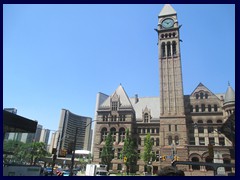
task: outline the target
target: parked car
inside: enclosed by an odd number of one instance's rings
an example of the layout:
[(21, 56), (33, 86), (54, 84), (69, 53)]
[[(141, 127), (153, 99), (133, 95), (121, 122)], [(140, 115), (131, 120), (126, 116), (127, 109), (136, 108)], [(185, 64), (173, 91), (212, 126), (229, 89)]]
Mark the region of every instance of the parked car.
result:
[(44, 169), (44, 175), (47, 176), (51, 175), (52, 169), (51, 167), (47, 167), (45, 168)]

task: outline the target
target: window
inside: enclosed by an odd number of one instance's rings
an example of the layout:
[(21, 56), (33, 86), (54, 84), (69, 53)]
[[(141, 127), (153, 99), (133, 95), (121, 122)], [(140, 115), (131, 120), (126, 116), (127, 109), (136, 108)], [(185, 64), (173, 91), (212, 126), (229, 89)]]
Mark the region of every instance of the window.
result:
[(203, 93), (201, 91), (200, 95), (200, 99), (203, 99)]
[(196, 94), (196, 99), (199, 99), (199, 94)]
[(205, 138), (203, 137), (199, 137), (199, 145), (205, 145)]
[(171, 125), (167, 125), (169, 126), (169, 131), (171, 131)]
[(173, 51), (173, 55), (176, 55), (177, 54), (176, 47), (176, 42), (174, 40), (172, 44)]
[(172, 145), (172, 136), (169, 136), (168, 139), (168, 145)]
[(198, 133), (204, 133), (204, 127), (198, 127)]
[(201, 106), (202, 112), (205, 112), (205, 104), (201, 104)]
[(153, 146), (154, 144), (154, 138), (151, 138), (151, 142)]
[(118, 164), (117, 166), (117, 170), (122, 170), (122, 164)]
[(199, 106), (197, 104), (195, 107), (196, 112), (199, 112)]
[(142, 129), (143, 134), (145, 134), (145, 128)]
[(159, 128), (156, 128), (156, 133), (159, 133)]
[(115, 143), (116, 141), (116, 129), (115, 128), (111, 128), (110, 131), (114, 140)]
[(153, 134), (155, 129), (153, 128), (152, 128), (152, 132)]
[(141, 150), (138, 150), (138, 159), (142, 158), (141, 157)]
[(165, 51), (165, 43), (162, 43), (161, 49), (162, 51), (162, 57), (165, 57), (166, 56)]
[(195, 145), (195, 137), (190, 137), (189, 142), (190, 145)]
[(145, 113), (144, 116), (144, 121), (145, 123), (148, 122), (148, 118), (149, 120), (148, 116), (149, 118), (148, 113)]
[(205, 97), (205, 99), (208, 99), (208, 94), (206, 92)]
[(217, 120), (217, 123), (222, 124), (222, 120)]
[(138, 145), (141, 145), (141, 138), (139, 136), (138, 141)]
[(112, 104), (112, 111), (117, 111), (118, 106), (118, 102), (117, 101), (113, 101)]
[(159, 138), (156, 138), (156, 146), (159, 146)]
[(170, 42), (167, 42), (167, 55), (168, 57), (171, 56), (171, 51)]
[(105, 140), (107, 136), (107, 129), (106, 128), (102, 128), (101, 133), (101, 141), (105, 141)]
[(211, 105), (208, 105), (208, 112), (211, 112)]
[(175, 131), (179, 130), (177, 129), (177, 125), (175, 125)]
[(214, 104), (214, 111), (217, 112), (218, 110), (218, 108), (216, 104)]
[(219, 137), (219, 145), (225, 146), (225, 138), (223, 137)]
[(125, 136), (125, 129), (124, 128), (120, 128), (119, 131), (119, 142), (124, 142)]
[(193, 107), (194, 106), (190, 105), (190, 112), (193, 112)]
[(212, 133), (214, 130), (214, 128), (212, 127), (208, 127), (208, 133)]
[(99, 151), (99, 156), (101, 159), (102, 149), (103, 148), (100, 148)]
[(214, 137), (209, 137), (209, 144), (214, 145), (215, 144)]
[(175, 136), (175, 144), (178, 145), (179, 145), (179, 137), (177, 136)]
[(141, 131), (141, 128), (138, 128), (138, 132), (140, 135)]

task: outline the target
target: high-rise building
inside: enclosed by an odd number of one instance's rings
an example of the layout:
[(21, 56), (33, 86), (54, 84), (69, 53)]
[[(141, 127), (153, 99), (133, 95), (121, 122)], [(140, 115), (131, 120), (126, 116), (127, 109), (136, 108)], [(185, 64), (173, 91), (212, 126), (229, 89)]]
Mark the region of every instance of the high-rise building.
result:
[(41, 132), (40, 138), (39, 142), (44, 142), (47, 146), (48, 144), (50, 132), (50, 130), (48, 129), (42, 129)]
[[(158, 157), (165, 157), (163, 162), (157, 157), (151, 164), (154, 173), (163, 166), (170, 165), (176, 156), (178, 161), (209, 162), (218, 162), (229, 163), (235, 161), (230, 154), (230, 149), (234, 148), (233, 142), (222, 133), (218, 133), (222, 126), (231, 115), (235, 113), (235, 93), (229, 84), (227, 91), (219, 94), (214, 93), (201, 83), (188, 95), (184, 95), (183, 90), (183, 84), (180, 45), (180, 28), (176, 12), (171, 5), (166, 4), (158, 15), (158, 28), (156, 30), (158, 34), (159, 73), (160, 97), (138, 97), (138, 95), (132, 98), (129, 97), (121, 84), (110, 96), (102, 93), (98, 93), (96, 101), (95, 121), (94, 130), (94, 142), (93, 146), (94, 158), (94, 163), (101, 163), (101, 153), (105, 144), (106, 135), (111, 132), (114, 138), (114, 151), (115, 155), (110, 168), (114, 171), (122, 170), (123, 161), (121, 154), (127, 129), (129, 129), (131, 135), (137, 144), (137, 148), (139, 156), (144, 153), (144, 140), (149, 132), (153, 145), (153, 153)], [(146, 171), (146, 164), (140, 157), (137, 161), (134, 171), (142, 172)], [(209, 170), (206, 166), (188, 166), (189, 169), (204, 171)], [(214, 157), (209, 151), (209, 144), (213, 145)]]
[(86, 117), (74, 114), (68, 110), (64, 109), (62, 109), (60, 121), (58, 131), (60, 136), (56, 136), (57, 140), (54, 141), (57, 143), (58, 150), (67, 150), (69, 155), (70, 153), (71, 155), (73, 148), (75, 135), (76, 137), (76, 143), (75, 150), (91, 150), (91, 126), (92, 118), (88, 117)]

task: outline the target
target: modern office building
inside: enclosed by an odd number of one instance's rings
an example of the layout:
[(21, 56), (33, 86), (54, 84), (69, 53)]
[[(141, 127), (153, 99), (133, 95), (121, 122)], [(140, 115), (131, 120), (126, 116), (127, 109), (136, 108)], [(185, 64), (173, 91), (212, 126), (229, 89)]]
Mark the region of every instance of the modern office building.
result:
[[(183, 86), (180, 44), (180, 38), (179, 34), (180, 28), (176, 12), (170, 4), (165, 4), (158, 17), (158, 27), (156, 30), (158, 34), (159, 57), (159, 71), (160, 97), (138, 97), (138, 95), (132, 98), (129, 97), (121, 84), (110, 96), (103, 93), (98, 93), (96, 101), (96, 107), (94, 131), (94, 142), (93, 146), (94, 158), (94, 163), (101, 163), (101, 155), (107, 134), (111, 132), (114, 137), (114, 151), (115, 155), (110, 168), (114, 171), (121, 171), (124, 163), (120, 155), (122, 150), (127, 129), (129, 129), (131, 134), (138, 146), (137, 148), (139, 156), (144, 153), (144, 140), (147, 134), (150, 134), (153, 145), (153, 153), (158, 157), (166, 157), (162, 162), (157, 157), (151, 164), (154, 173), (164, 166), (170, 165), (176, 156), (178, 161), (209, 162), (221, 162), (228, 163), (236, 161), (230, 153), (230, 149), (235, 148), (231, 139), (227, 138), (224, 134), (219, 132), (222, 126), (231, 115), (235, 113), (235, 94), (230, 85), (226, 87), (227, 91), (219, 94), (213, 92), (201, 83), (188, 95), (183, 95)], [(146, 171), (146, 164), (140, 157), (134, 170), (142, 172)], [(208, 171), (204, 166), (189, 166), (190, 170)], [(209, 144), (213, 145), (214, 157), (209, 154)]]
[(47, 146), (48, 144), (50, 132), (50, 130), (48, 129), (42, 129), (41, 132), (40, 138), (39, 142), (44, 142)]
[(68, 154), (71, 154), (73, 150), (74, 146), (74, 139), (76, 136), (76, 143), (75, 150), (91, 150), (91, 132), (92, 118), (83, 116), (77, 115), (65, 109), (62, 109), (60, 121), (58, 130), (59, 134), (59, 136), (55, 136), (55, 140), (56, 146), (58, 150), (58, 154), (61, 154), (60, 151), (66, 150)]

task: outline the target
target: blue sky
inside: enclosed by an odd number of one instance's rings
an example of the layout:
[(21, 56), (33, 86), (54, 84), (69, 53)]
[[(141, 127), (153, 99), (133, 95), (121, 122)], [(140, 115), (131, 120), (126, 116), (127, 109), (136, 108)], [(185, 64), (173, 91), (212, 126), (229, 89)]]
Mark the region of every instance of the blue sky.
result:
[[(163, 4), (145, 5), (105, 5), (101, 4), (97, 5), (50, 5), (4, 4), (3, 9), (3, 108), (16, 107), (19, 115), (35, 120), (45, 128), (57, 131), (62, 107), (76, 114), (94, 118), (96, 98), (97, 93), (100, 92), (111, 95), (121, 83), (130, 98), (137, 94), (141, 97), (152, 96), (159, 96), (159, 80), (157, 34), (154, 30), (158, 23), (158, 15), (162, 8)], [(228, 81), (235, 90), (235, 5), (226, 4), (222, 5), (216, 4), (197, 5), (183, 4), (172, 4), (173, 8), (177, 11), (179, 24), (183, 24), (180, 30), (181, 44), (181, 52), (184, 94), (191, 94), (199, 83), (202, 83), (214, 93), (226, 93)]]

